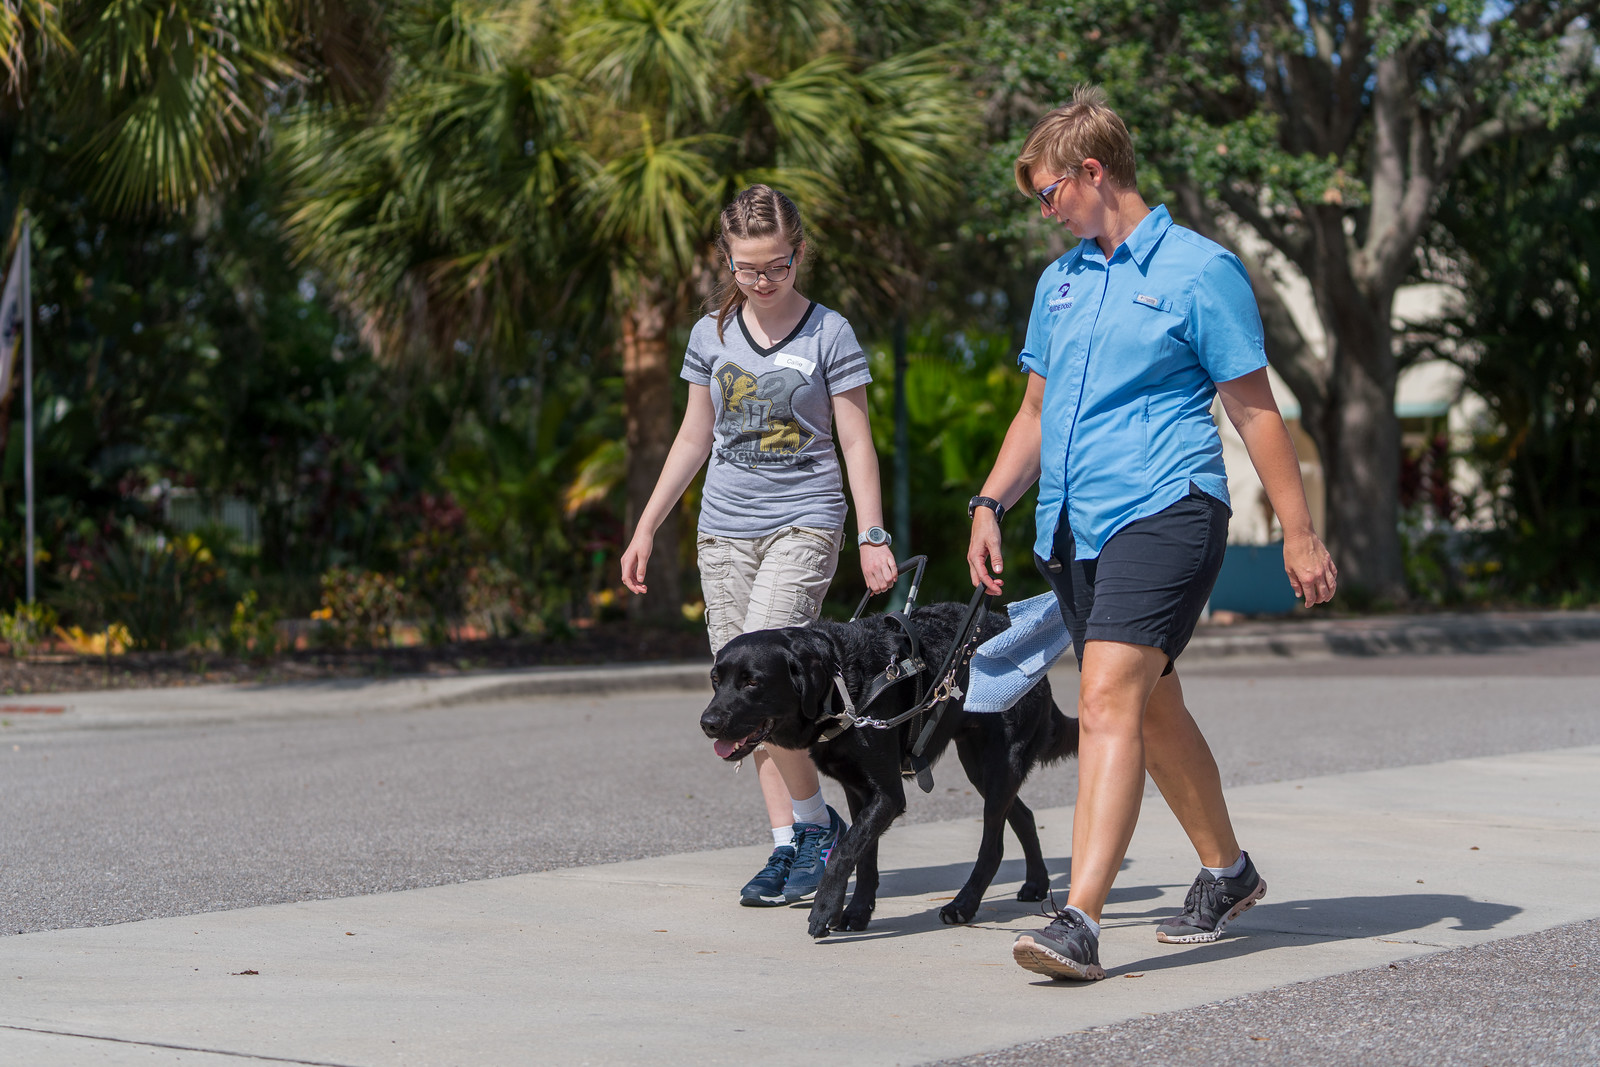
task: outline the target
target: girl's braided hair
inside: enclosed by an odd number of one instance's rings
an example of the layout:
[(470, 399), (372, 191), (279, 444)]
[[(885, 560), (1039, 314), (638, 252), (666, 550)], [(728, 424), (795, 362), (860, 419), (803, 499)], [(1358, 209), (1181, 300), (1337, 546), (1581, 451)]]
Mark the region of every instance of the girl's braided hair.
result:
[[(714, 244), (725, 268), (732, 267), (728, 238), (757, 239), (777, 235), (798, 251), (805, 242), (804, 228), (798, 208), (786, 195), (764, 184), (755, 184), (740, 192), (721, 212), (719, 233)], [(726, 319), (740, 308), (746, 297), (729, 270), (721, 279), (710, 302), (717, 306), (717, 338), (722, 341)]]

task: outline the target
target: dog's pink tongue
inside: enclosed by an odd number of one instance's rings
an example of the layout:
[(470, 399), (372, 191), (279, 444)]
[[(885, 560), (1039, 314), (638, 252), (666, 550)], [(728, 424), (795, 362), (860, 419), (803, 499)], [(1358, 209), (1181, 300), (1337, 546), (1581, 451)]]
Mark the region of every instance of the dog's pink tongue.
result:
[(724, 740), (716, 740), (713, 747), (718, 758), (727, 759), (740, 746), (740, 742)]

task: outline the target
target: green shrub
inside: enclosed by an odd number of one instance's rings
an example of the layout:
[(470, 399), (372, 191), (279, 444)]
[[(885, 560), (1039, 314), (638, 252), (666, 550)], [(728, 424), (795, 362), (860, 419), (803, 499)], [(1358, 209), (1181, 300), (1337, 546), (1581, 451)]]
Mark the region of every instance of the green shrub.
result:
[(279, 652), (281, 643), (276, 627), (279, 617), (278, 611), (259, 608), (259, 594), (253, 589), (246, 591), (235, 604), (229, 624), (222, 634), (221, 643), (223, 650), (232, 654), (258, 659), (268, 658)]
[(119, 621), (127, 627), (135, 649), (178, 649), (202, 629), (207, 606), (220, 595), (225, 585), (225, 574), (208, 548), (192, 535), (171, 541), (142, 542), (136, 539), (111, 543), (66, 590), (76, 614), (97, 626)]
[(26, 603), (19, 601), (12, 613), (0, 613), (0, 639), (8, 643), (12, 657), (19, 659), (25, 658), (52, 633), (58, 622), (57, 613), (47, 605), (38, 602)]
[(403, 578), (384, 573), (335, 567), (321, 575), (322, 608), (313, 616), (330, 621), (334, 642), (346, 646), (374, 647), (392, 642), (396, 626), (406, 611), (408, 599)]

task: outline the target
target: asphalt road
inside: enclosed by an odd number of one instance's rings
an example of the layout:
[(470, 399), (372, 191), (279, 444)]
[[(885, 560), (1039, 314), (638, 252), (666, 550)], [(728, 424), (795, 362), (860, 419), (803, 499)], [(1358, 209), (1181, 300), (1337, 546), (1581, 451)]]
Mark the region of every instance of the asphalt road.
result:
[[(737, 775), (715, 760), (695, 724), (704, 696), (672, 693), (550, 698), (412, 711), (347, 710), (301, 719), (109, 729), (0, 725), (0, 932), (9, 934), (385, 891), (751, 843), (766, 837), (752, 767)], [(1211, 1034), (1202, 1048), (1252, 1062), (1594, 1062), (1598, 1057), (1596, 923), (1434, 957), (1388, 975), (1341, 977), (965, 1063), (1043, 1064), (1081, 1053), (1097, 1061), (1189, 1062), (1195, 1033)], [(1600, 743), (1600, 643), (1488, 654), (1194, 665), (1182, 670), (1189, 702), (1211, 739), (1228, 785)], [(953, 761), (938, 767), (933, 795), (911, 794), (909, 821), (976, 818), (981, 807)], [(1076, 780), (1071, 765), (1042, 770), (1023, 792), (1036, 808), (1070, 803)], [(1057, 672), (1058, 700), (1070, 709), (1073, 675)], [(1331, 1059), (1309, 1056), (1316, 1032)], [(1044, 826), (1045, 838), (1065, 839), (1068, 827)]]

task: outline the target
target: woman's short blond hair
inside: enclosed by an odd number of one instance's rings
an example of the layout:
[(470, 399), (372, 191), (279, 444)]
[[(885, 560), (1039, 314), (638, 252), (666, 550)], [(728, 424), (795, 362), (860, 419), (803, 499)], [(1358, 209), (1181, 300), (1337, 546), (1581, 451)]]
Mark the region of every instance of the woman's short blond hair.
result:
[(1015, 176), (1018, 187), (1025, 195), (1036, 195), (1031, 176), (1037, 168), (1066, 178), (1075, 175), (1085, 159), (1093, 158), (1100, 163), (1114, 184), (1123, 188), (1135, 188), (1137, 183), (1135, 155), (1132, 139), (1120, 117), (1107, 105), (1104, 90), (1097, 86), (1081, 85), (1075, 89), (1071, 103), (1054, 109), (1038, 120), (1027, 137), (1015, 163)]

